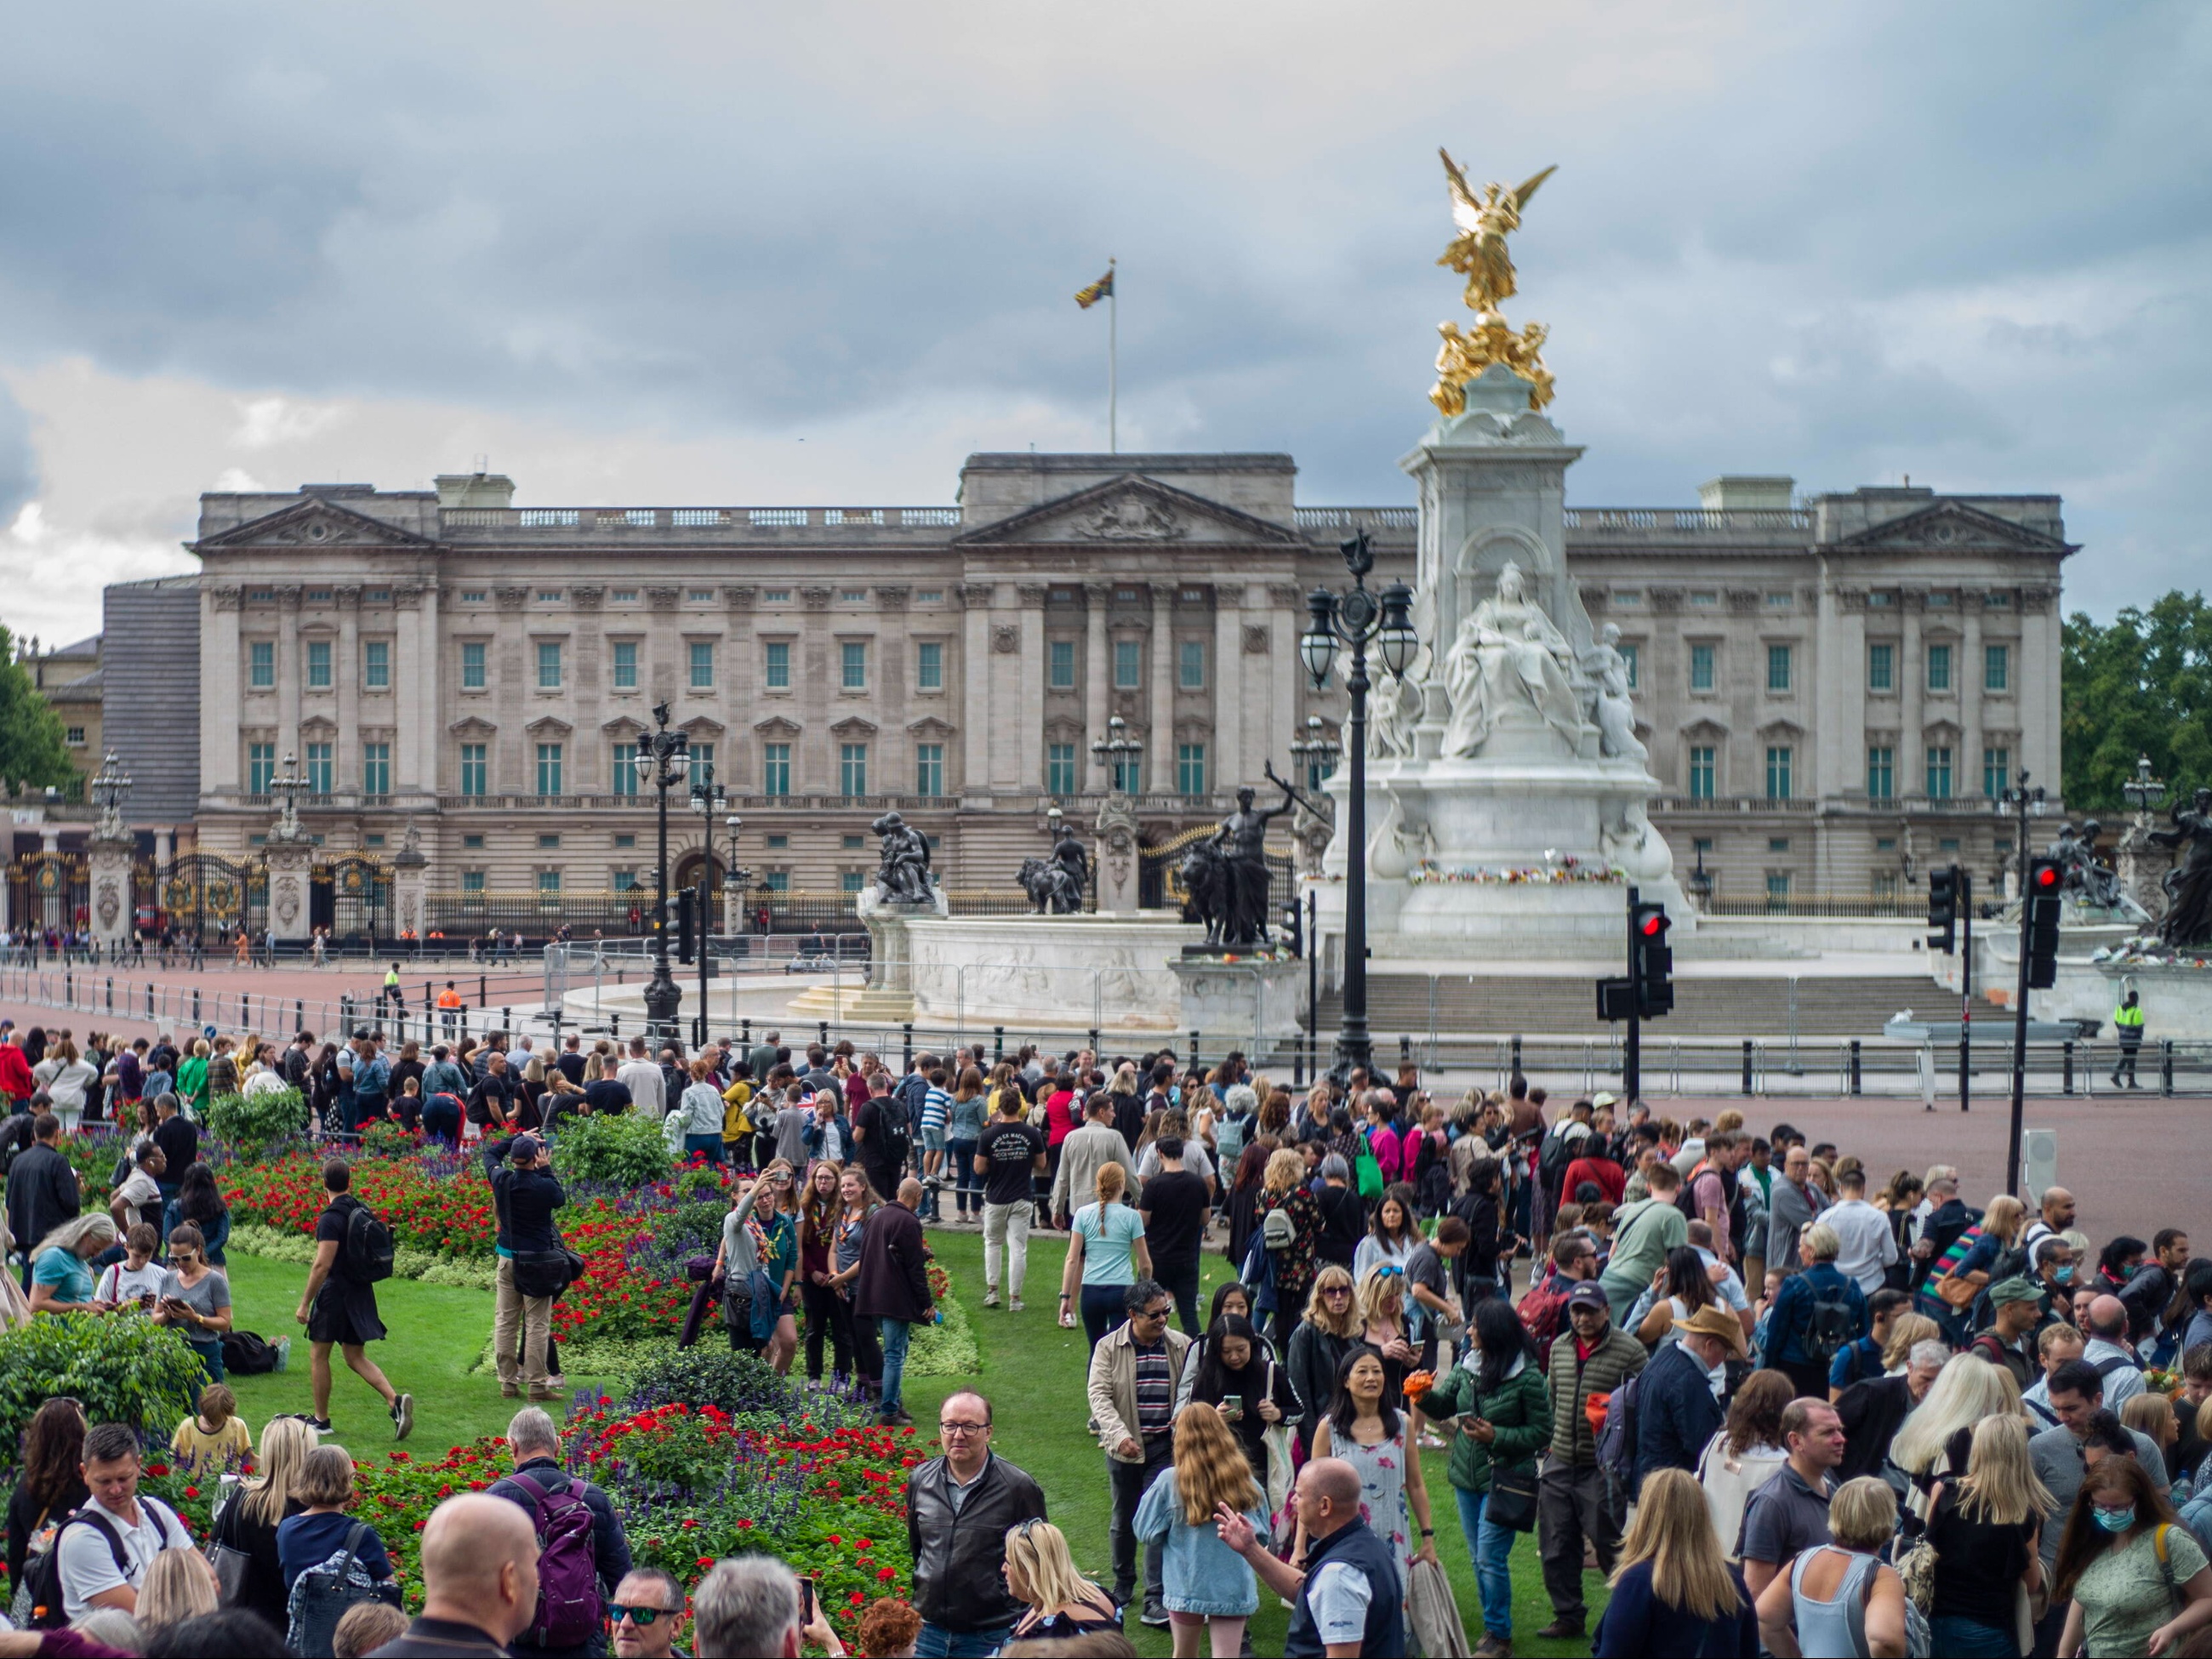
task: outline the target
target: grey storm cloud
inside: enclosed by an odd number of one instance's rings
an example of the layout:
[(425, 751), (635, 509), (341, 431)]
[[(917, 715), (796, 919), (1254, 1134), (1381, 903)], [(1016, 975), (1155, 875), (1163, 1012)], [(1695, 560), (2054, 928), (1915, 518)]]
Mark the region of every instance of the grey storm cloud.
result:
[(27, 416), (6, 386), (0, 384), (0, 525), (4, 525), (34, 493), (38, 482), (38, 471)]
[[(1454, 281), (1432, 264), (1448, 234), (1434, 147), (1446, 142), (1483, 178), (1561, 167), (1528, 215), (1516, 313), (1551, 323), (1563, 424), (1591, 450), (1574, 478), (1579, 498), (1676, 501), (1721, 470), (1786, 471), (1820, 489), (1911, 473), (1941, 487), (2063, 490), (2115, 550), (2115, 593), (2191, 580), (2198, 546), (2193, 466), (2144, 473), (2142, 455), (2203, 424), (2212, 149), (2200, 107), (2212, 70), (2212, 14), (2185, 3), (2100, 9), (1983, 3), (1831, 9), (1563, 6), (1533, 21), (1449, 6), (1053, 9), (987, 3), (951, 10), (568, 5), (52, 8), (14, 21), (0, 82), (0, 367), (83, 354), (106, 369), (310, 396), (424, 398), (617, 430), (773, 431), (934, 399), (1091, 412), (1101, 393), (1102, 327), (1067, 296), (1121, 257), (1124, 420), (1172, 447), (1291, 449), (1308, 499), (1404, 499), (1395, 463), (1422, 427), (1435, 324), (1457, 308)], [(0, 401), (0, 506), (27, 488)]]

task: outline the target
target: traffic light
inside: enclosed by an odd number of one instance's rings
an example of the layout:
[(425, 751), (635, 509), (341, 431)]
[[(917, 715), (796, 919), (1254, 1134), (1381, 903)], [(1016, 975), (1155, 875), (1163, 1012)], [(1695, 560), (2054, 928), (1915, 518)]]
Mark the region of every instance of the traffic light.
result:
[(2062, 866), (2056, 861), (2044, 857), (2029, 860), (2025, 897), (2027, 983), (2033, 989), (2051, 988), (2056, 982), (2063, 878)]
[(1670, 1012), (1675, 1001), (1671, 981), (1672, 953), (1667, 939), (1672, 924), (1662, 904), (1640, 902), (1632, 907), (1631, 917), (1631, 951), (1637, 1009), (1639, 1018), (1653, 1018)]
[(1304, 953), (1303, 934), (1304, 920), (1301, 903), (1294, 894), (1281, 911), (1281, 923), (1286, 940), (1293, 955), (1303, 959)]
[(1946, 955), (1954, 954), (1956, 949), (1958, 910), (1958, 867), (1954, 866), (1929, 871), (1927, 904), (1927, 922), (1931, 930), (1926, 941), (1929, 951), (1939, 950)]
[(696, 895), (696, 890), (687, 886), (678, 890), (674, 898), (678, 913), (679, 962), (688, 964), (694, 960)]

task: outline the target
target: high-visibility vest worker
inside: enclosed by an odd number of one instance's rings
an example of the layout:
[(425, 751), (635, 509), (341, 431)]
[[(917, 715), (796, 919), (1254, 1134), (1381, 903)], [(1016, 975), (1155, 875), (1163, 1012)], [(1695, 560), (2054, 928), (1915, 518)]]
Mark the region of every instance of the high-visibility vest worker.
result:
[(451, 983), (439, 994), (435, 1006), (441, 1010), (459, 1010), (463, 1006), (463, 999)]
[(2114, 1009), (2112, 1019), (2117, 1032), (2123, 1041), (2141, 1041), (2145, 1018), (2144, 1011), (2137, 1002), (2131, 998)]

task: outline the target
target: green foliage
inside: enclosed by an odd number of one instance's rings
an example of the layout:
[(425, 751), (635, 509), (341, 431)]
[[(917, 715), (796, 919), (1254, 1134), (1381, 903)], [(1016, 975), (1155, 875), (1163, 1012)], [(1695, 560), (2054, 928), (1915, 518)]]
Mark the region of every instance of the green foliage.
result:
[(10, 787), (67, 786), (77, 777), (77, 769), (70, 755), (61, 720), (36, 687), (27, 665), (16, 661), (13, 636), (6, 626), (0, 626), (0, 782)]
[(401, 1125), (386, 1120), (376, 1120), (364, 1126), (361, 1133), (361, 1146), (364, 1154), (374, 1157), (397, 1158), (413, 1155), (422, 1151), (423, 1142), (421, 1134), (411, 1133)]
[(299, 1090), (289, 1090), (224, 1096), (211, 1100), (205, 1111), (205, 1123), (210, 1133), (243, 1158), (257, 1156), (281, 1139), (306, 1133), (309, 1122), (309, 1104)]
[(203, 1364), (178, 1332), (135, 1312), (40, 1316), (30, 1328), (0, 1334), (0, 1447), (16, 1448), (24, 1426), (46, 1399), (61, 1394), (82, 1401), (89, 1423), (128, 1423), (161, 1437), (194, 1408), (205, 1376)]
[(552, 1138), (554, 1167), (562, 1179), (603, 1182), (631, 1188), (667, 1178), (672, 1164), (660, 1124), (641, 1115), (620, 1113), (564, 1117)]
[(2063, 629), (2061, 729), (2063, 792), (2069, 810), (2115, 814), (2130, 811), (2120, 787), (2133, 776), (2138, 755), (2148, 755), (2154, 773), (2170, 786), (2169, 805), (2212, 781), (2212, 607), (2201, 593), (2185, 595), (2177, 591), (2161, 596), (2147, 610), (2126, 607), (2106, 626), (2077, 611)]

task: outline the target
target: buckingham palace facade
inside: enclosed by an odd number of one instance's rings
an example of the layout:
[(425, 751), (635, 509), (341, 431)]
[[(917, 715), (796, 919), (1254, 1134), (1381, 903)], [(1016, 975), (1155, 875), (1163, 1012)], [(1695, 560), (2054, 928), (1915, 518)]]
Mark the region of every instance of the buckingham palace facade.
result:
[[(1340, 684), (1314, 693), (1296, 654), (1308, 588), (1343, 580), (1338, 541), (1366, 528), (1384, 580), (1413, 573), (1415, 509), (1297, 506), (1285, 454), (982, 454), (968, 458), (954, 507), (518, 507), (504, 477), (441, 477), (434, 491), (314, 484), (289, 494), (205, 494), (199, 520), (198, 778), (189, 834), (202, 851), (247, 859), (273, 821), (270, 782), (289, 755), (308, 781), (302, 817), (328, 849), (383, 857), (417, 835), (433, 894), (603, 895), (653, 884), (653, 797), (639, 793), (635, 747), (662, 702), (744, 820), (736, 858), (772, 888), (832, 893), (856, 889), (875, 861), (870, 822), (893, 807), (931, 836), (948, 888), (1006, 890), (1056, 803), (1085, 828), (1117, 784), (1153, 844), (1217, 817), (1270, 760), (1283, 772), (1311, 714), (1333, 734), (1345, 713)], [(1694, 508), (1570, 508), (1567, 553), (1593, 621), (1618, 623), (1633, 668), (1638, 724), (1666, 794), (1654, 814), (1684, 867), (1700, 859), (1722, 897), (1893, 895), (1928, 865), (1959, 861), (1990, 872), (2011, 848), (1989, 798), (2020, 767), (2058, 783), (2059, 586), (2067, 545), (2057, 496), (1950, 496), (1913, 487), (1796, 497), (1789, 478), (1722, 478)], [(674, 878), (728, 858), (729, 840), (672, 797)], [(1139, 748), (1126, 775), (1110, 778), (1091, 750), (1116, 717)], [(131, 761), (131, 710), (106, 709), (106, 735)]]

